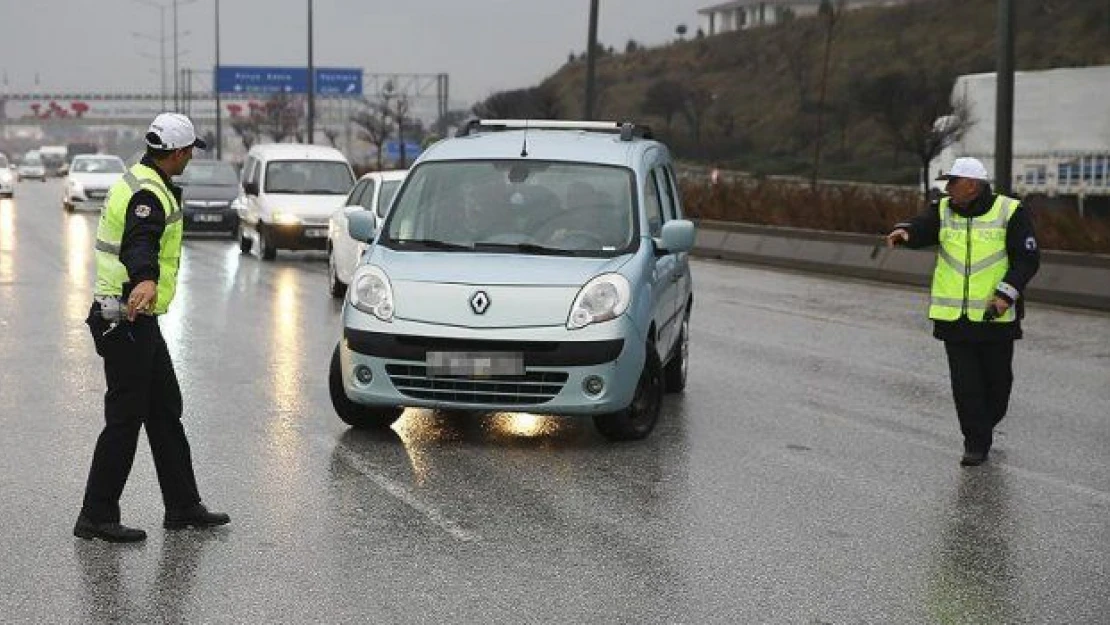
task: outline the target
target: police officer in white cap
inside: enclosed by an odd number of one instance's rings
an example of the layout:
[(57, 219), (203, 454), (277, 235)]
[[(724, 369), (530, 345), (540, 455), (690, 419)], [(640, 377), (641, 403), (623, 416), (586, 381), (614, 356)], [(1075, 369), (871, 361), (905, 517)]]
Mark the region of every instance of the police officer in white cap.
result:
[(107, 385), (104, 416), (106, 422), (95, 447), (83, 502), (73, 533), (80, 538), (132, 543), (146, 539), (145, 531), (121, 525), (119, 501), (133, 463), (140, 427), (145, 425), (165, 508), (164, 528), (213, 527), (230, 522), (227, 514), (210, 512), (201, 502), (193, 470), (189, 444), (181, 422), (182, 399), (174, 368), (158, 324), (158, 316), (166, 312), (174, 297), (182, 242), (181, 189), (171, 182), (171, 177), (182, 173), (192, 157), (194, 148), (206, 148), (187, 116), (165, 112), (154, 119), (145, 137), (147, 146), (145, 157), (111, 187), (100, 219), (95, 246), (96, 272), (94, 299), (87, 321), (98, 353), (103, 359)]
[(976, 158), (958, 157), (949, 171), (937, 178), (946, 181), (946, 195), (912, 220), (897, 224), (886, 237), (888, 246), (903, 244), (912, 248), (939, 246), (933, 277), (929, 316), (934, 322), (934, 336), (945, 343), (955, 403), (964, 440), (963, 466), (976, 466), (986, 461), (993, 442), (993, 431), (1007, 411), (1013, 378), (1012, 363), (1014, 340), (1022, 338), (1021, 321), (1024, 312), (1022, 294), (1039, 267), (1039, 251), (1030, 216), (1017, 199), (993, 193), (985, 167)]

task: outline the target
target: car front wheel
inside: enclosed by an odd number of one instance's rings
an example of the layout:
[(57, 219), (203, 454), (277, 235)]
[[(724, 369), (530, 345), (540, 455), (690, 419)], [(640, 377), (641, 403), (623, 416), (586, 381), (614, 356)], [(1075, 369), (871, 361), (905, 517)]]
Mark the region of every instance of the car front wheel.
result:
[(253, 245), (253, 241), (240, 223), (238, 230), (240, 250), (242, 254), (250, 254)]
[(680, 329), (680, 334), (678, 342), (675, 348), (675, 352), (671, 357), (664, 369), (664, 385), (667, 393), (681, 393), (686, 387), (689, 358), (689, 313), (683, 317)]
[(273, 241), (268, 227), (260, 223), (258, 229), (260, 241), (260, 253), (262, 260), (271, 261), (275, 259), (277, 254), (277, 249)]
[(629, 406), (623, 410), (594, 417), (595, 426), (605, 438), (615, 441), (637, 440), (645, 438), (654, 428), (660, 414), (664, 392), (662, 367), (654, 346), (649, 343), (646, 348), (645, 362), (639, 378), (633, 399)]
[(337, 345), (332, 355), (329, 372), (329, 390), (333, 407), (341, 420), (352, 427), (363, 429), (388, 427), (402, 415), (404, 407), (396, 407), (374, 408), (362, 405), (352, 401), (348, 398), (344, 388), (340, 366), (339, 346)]
[(332, 297), (337, 299), (342, 298), (346, 291), (347, 286), (338, 278), (337, 270), (335, 264), (334, 251), (329, 249), (328, 256), (328, 281), (329, 293)]

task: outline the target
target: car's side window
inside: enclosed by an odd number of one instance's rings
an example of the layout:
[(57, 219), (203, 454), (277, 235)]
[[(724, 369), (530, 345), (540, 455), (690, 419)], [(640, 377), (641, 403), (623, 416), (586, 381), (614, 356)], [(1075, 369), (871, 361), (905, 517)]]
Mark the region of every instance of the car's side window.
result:
[(672, 165), (667, 165), (663, 167), (663, 178), (665, 182), (666, 191), (673, 208), (669, 218), (674, 219), (682, 219), (683, 215), (680, 190), (677, 184)]
[(663, 219), (664, 223), (676, 218), (676, 212), (674, 192), (669, 183), (667, 173), (664, 166), (659, 166), (653, 172), (661, 192), (661, 202), (663, 210)]
[(662, 204), (659, 192), (659, 186), (655, 170), (651, 170), (645, 180), (644, 191), (645, 204), (644, 208), (648, 223), (649, 234), (653, 237), (658, 237), (661, 235), (662, 225), (665, 221)]
[(372, 180), (367, 180), (362, 194), (358, 199), (358, 204), (367, 210), (373, 211), (374, 207), (373, 203), (375, 194), (375, 189), (377, 185), (376, 181)]
[(362, 181), (357, 183), (348, 196), (345, 202), (344, 206), (356, 206), (361, 205), (361, 198), (367, 186), (367, 181)]
[(247, 182), (257, 185), (260, 183), (260, 176), (259, 176), (261, 168), (259, 160), (253, 159), (250, 164), (247, 174)]

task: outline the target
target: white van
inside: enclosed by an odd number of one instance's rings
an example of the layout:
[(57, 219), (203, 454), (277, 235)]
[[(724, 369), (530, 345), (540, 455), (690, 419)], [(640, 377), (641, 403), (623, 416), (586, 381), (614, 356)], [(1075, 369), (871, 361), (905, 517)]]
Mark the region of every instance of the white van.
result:
[(250, 253), (256, 239), (262, 260), (274, 260), (278, 249), (301, 250), (326, 250), (329, 217), (336, 208), (342, 205), (354, 182), (352, 167), (342, 153), (331, 147), (300, 144), (263, 144), (252, 147), (242, 169), (242, 192), (237, 202), (240, 220), (240, 248), (243, 253)]

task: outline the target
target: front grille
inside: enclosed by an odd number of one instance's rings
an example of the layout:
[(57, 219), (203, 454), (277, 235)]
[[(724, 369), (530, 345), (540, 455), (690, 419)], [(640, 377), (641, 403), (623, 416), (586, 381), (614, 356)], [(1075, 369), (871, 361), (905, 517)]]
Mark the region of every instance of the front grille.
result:
[(108, 192), (107, 189), (86, 189), (86, 197), (91, 200), (97, 200), (106, 198)]
[(491, 405), (506, 405), (521, 406), (541, 404), (551, 400), (561, 391), (568, 378), (567, 372), (543, 371), (532, 371), (520, 376), (489, 378), (472, 378), (455, 376), (443, 377), (429, 377), (426, 366), (416, 365), (388, 364), (385, 369), (396, 389), (406, 396), (426, 400)]
[(622, 351), (624, 342), (620, 339), (593, 341), (523, 341), (476, 339), (461, 339), (388, 334), (344, 328), (344, 336), (350, 349), (358, 353), (387, 359), (426, 362), (428, 351), (484, 352), (522, 352), (526, 367), (546, 367), (589, 366), (607, 363), (617, 359)]

